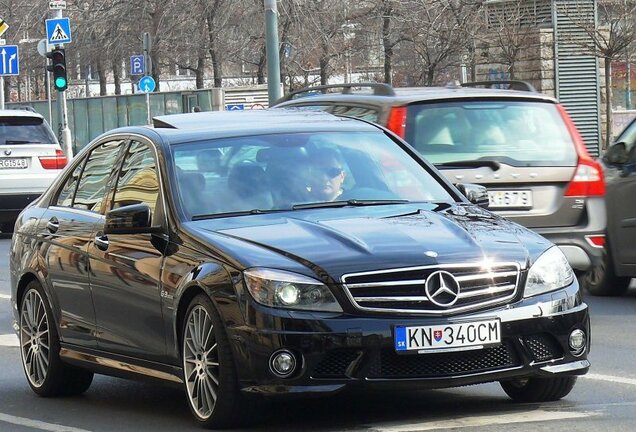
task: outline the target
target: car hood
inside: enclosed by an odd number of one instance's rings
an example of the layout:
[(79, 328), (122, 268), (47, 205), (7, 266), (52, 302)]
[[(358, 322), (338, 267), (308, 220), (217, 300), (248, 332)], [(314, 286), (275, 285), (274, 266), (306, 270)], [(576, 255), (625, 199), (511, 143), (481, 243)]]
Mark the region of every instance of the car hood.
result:
[[(485, 260), (500, 262), (516, 262), (524, 269), (551, 245), (546, 239), (520, 226), (473, 205), (408, 205), (394, 206), (305, 210), (289, 212), (206, 220), (191, 223), (193, 229), (226, 254), (231, 262), (240, 262), (241, 267), (263, 266), (282, 267), (297, 271), (299, 264), (319, 276), (327, 274), (337, 280), (344, 274), (380, 269), (455, 263), (476, 263)], [(293, 262), (292, 268), (284, 262)]]

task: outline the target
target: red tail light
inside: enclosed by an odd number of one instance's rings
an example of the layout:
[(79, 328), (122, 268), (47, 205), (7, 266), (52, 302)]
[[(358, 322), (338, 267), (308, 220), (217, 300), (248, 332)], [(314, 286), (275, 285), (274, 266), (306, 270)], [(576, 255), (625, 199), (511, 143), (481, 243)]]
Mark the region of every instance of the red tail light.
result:
[(582, 138), (578, 130), (563, 106), (559, 103), (557, 107), (563, 119), (575, 145), (578, 156), (578, 164), (575, 173), (566, 190), (564, 196), (571, 196), (586, 197), (595, 196), (604, 196), (606, 191), (605, 188), (605, 183), (601, 166), (589, 156)]
[(40, 163), (44, 169), (60, 169), (64, 168), (67, 164), (67, 159), (64, 153), (60, 149), (56, 149), (56, 153), (55, 156), (43, 156), (39, 157)]
[(387, 124), (387, 128), (402, 138), (405, 138), (405, 133), (407, 113), (407, 108), (403, 106), (401, 107), (393, 107), (390, 112)]
[(594, 247), (603, 247), (605, 246), (606, 240), (605, 235), (587, 235), (589, 236), (585, 236), (585, 237), (588, 242), (588, 243)]

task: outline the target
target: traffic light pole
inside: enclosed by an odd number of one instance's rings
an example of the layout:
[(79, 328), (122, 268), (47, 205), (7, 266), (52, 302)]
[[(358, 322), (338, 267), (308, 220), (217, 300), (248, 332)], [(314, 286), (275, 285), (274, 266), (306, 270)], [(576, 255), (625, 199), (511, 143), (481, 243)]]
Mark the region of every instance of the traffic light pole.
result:
[[(58, 129), (57, 127), (58, 139), (61, 143), (65, 154), (69, 160), (73, 158), (72, 139), (67, 119), (68, 120), (66, 96), (66, 91), (58, 91), (57, 98)], [(53, 18), (62, 18), (62, 10), (55, 10), (53, 14)], [(63, 45), (56, 45), (57, 48), (63, 48)]]

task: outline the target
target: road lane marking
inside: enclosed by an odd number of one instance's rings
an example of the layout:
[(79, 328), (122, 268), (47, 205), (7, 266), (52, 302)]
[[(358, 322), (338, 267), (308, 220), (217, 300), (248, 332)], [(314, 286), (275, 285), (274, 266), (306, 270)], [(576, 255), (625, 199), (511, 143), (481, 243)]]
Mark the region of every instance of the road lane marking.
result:
[(11, 296), (9, 295), (4, 294), (0, 294), (0, 299), (11, 299)]
[(9, 347), (17, 347), (19, 346), (19, 342), (18, 338), (16, 334), (2, 334), (4, 335), (0, 335), (0, 346)]
[(27, 418), (13, 416), (11, 415), (0, 413), (0, 422), (3, 422), (17, 425), (40, 430), (52, 432), (91, 432), (86, 430), (57, 424), (49, 423), (44, 422)]
[(583, 378), (588, 379), (603, 381), (614, 383), (630, 385), (636, 386), (636, 379), (630, 378), (619, 377), (607, 375), (597, 374), (587, 374), (582, 376)]
[(388, 425), (384, 426), (376, 425), (371, 425), (371, 430), (375, 432), (417, 432), (444, 429), (462, 428), (521, 423), (555, 421), (573, 419), (579, 419), (599, 414), (598, 413), (567, 411), (554, 411), (534, 410), (525, 412), (514, 412), (506, 414), (479, 416), (474, 416), (462, 418), (437, 421), (425, 421), (420, 423), (404, 425)]

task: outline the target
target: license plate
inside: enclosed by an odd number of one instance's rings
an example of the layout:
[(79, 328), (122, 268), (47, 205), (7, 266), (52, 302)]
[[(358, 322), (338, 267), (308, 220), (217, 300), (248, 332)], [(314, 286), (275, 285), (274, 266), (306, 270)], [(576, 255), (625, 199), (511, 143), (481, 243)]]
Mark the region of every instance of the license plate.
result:
[(395, 328), (395, 348), (397, 352), (422, 352), (449, 349), (477, 349), (485, 346), (499, 344), (501, 340), (500, 320), (488, 320), (456, 324), (451, 324), (427, 326), (399, 326)]
[(502, 208), (532, 208), (532, 192), (529, 190), (498, 190), (494, 191), (488, 191), (489, 203), (489, 209)]
[(28, 167), (27, 160), (26, 158), (0, 158), (0, 169), (23, 169)]

